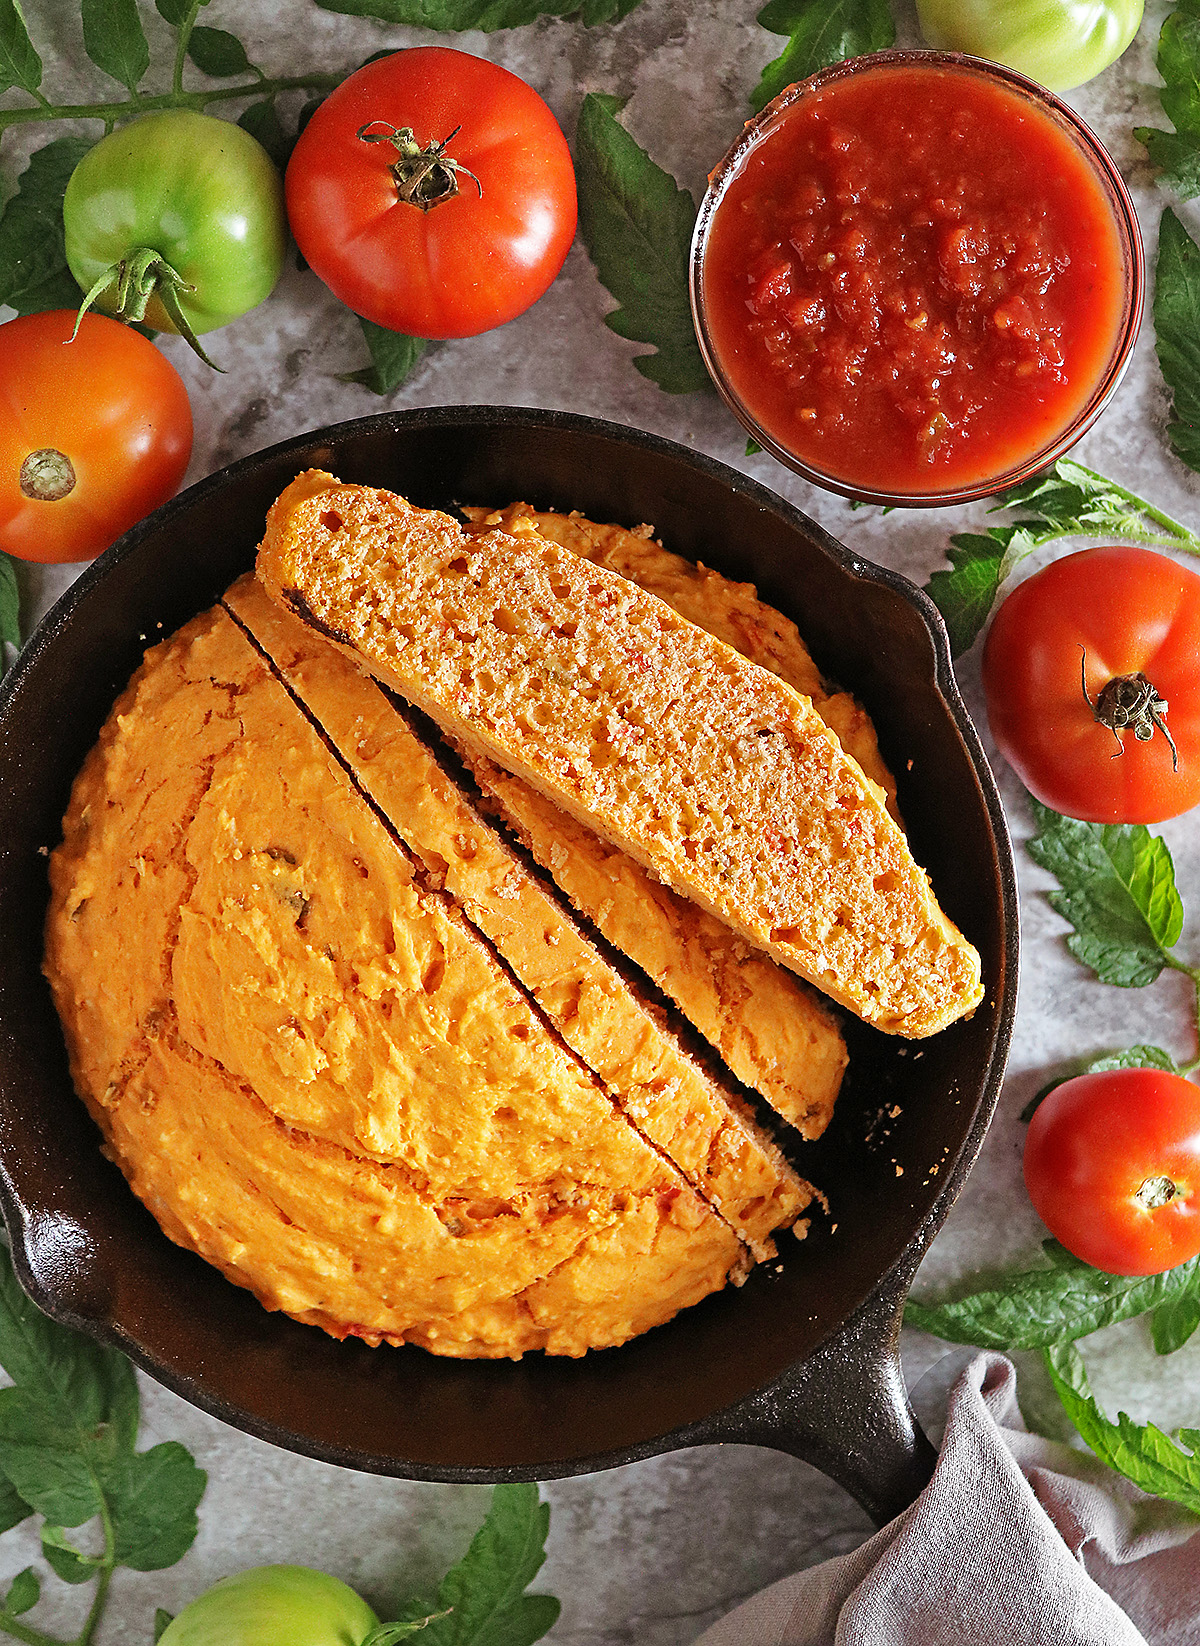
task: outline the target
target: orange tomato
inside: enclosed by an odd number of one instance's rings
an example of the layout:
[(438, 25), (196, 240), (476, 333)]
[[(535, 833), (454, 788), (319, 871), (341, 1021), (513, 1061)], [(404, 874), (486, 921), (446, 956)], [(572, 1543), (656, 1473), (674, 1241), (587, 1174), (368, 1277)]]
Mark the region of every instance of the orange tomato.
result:
[(74, 311), (58, 310), (18, 318), (0, 327), (0, 551), (35, 563), (90, 560), (176, 492), (190, 458), (193, 430), (190, 404), (181, 378), (155, 346), (139, 333), (109, 318), (85, 314), (74, 342), (69, 341), (76, 321)]

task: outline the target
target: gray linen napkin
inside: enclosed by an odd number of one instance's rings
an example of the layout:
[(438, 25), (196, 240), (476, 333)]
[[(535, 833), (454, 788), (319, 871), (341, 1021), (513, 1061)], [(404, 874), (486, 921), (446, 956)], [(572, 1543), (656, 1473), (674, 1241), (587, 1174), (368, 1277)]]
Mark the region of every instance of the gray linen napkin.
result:
[(941, 1451), (933, 1479), (914, 1505), (856, 1550), (772, 1585), (705, 1632), (697, 1646), (1143, 1646), (1200, 1646), (1200, 1520), (1183, 1509), (1146, 1497), (1083, 1452), (1026, 1433), (1017, 1410), (1015, 1369), (1002, 1355), (979, 1354), (953, 1388)]

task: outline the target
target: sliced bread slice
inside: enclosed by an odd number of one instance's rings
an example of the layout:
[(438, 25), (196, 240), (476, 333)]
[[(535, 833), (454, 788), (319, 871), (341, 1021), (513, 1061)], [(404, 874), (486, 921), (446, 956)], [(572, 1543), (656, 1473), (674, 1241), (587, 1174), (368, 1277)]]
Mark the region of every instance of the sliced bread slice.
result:
[(498, 527), (513, 534), (527, 529), (639, 585), (697, 625), (804, 694), (867, 776), (885, 792), (888, 808), (897, 819), (895, 778), (881, 755), (873, 722), (852, 693), (828, 688), (795, 624), (761, 598), (752, 584), (738, 582), (669, 550), (653, 538), (653, 527), (643, 525), (635, 530), (590, 521), (577, 512), (537, 511), (518, 501), (498, 511), (466, 506), (462, 511), (476, 531)]
[(352, 652), (381, 679), (422, 708), (453, 736), (527, 780), (671, 885), (869, 1022), (888, 1032), (925, 1037), (975, 1009), (983, 995), (978, 954), (942, 911), (882, 798), (804, 697), (624, 578), (532, 534), (471, 536), (449, 517), (371, 487), (346, 486), (314, 470), (295, 481), (272, 507), (257, 566), (272, 596)]
[[(756, 1091), (808, 1139), (819, 1137), (830, 1121), (846, 1062), (845, 1043), (832, 1013), (811, 988), (694, 904), (677, 895), (625, 853), (584, 827), (521, 779), (480, 758), (473, 773), (499, 813), (581, 913), (655, 981), (747, 1086)], [(886, 795), (894, 816), (895, 783), (880, 755), (873, 725), (861, 706), (846, 692), (830, 697), (795, 625), (757, 597), (756, 590), (664, 549), (645, 526), (633, 531), (514, 503), (499, 511), (467, 507), (463, 512), (480, 532), (496, 525), (517, 533), (532, 530), (640, 585), (696, 624), (811, 697), (829, 725)]]

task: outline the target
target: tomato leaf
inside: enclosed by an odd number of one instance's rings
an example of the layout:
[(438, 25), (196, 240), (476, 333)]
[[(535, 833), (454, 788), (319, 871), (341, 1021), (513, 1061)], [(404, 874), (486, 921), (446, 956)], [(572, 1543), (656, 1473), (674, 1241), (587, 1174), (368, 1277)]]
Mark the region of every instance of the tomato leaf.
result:
[(1183, 200), (1190, 200), (1200, 193), (1200, 143), (1190, 134), (1174, 133), (1148, 128), (1135, 128), (1134, 136), (1146, 146), (1152, 164), (1159, 168), (1159, 182), (1169, 188)]
[(1099, 825), (1062, 817), (1030, 797), (1039, 832), (1027, 845), (1033, 859), (1057, 877), (1063, 890), (1049, 894), (1049, 902), (1076, 930), (1067, 938), (1068, 949), (1102, 981), (1124, 987), (1141, 987), (1155, 980), (1166, 963), (1166, 952), (1179, 940), (1184, 910), (1175, 882), (1173, 862), (1165, 842), (1142, 825)]
[(95, 1367), (70, 1366), (70, 1382), (63, 1378), (64, 1387), (55, 1387), (55, 1367), (47, 1360), (38, 1385), (0, 1389), (0, 1465), (22, 1498), (54, 1524), (75, 1527), (101, 1513), (102, 1501), (96, 1477), (94, 1451), (104, 1432), (107, 1394)]
[(1064, 1344), (1044, 1350), (1046, 1366), (1065, 1409), (1088, 1446), (1104, 1461), (1145, 1491), (1181, 1504), (1200, 1514), (1200, 1430), (1181, 1430), (1179, 1438), (1189, 1450), (1185, 1451), (1153, 1424), (1137, 1425), (1122, 1411), (1115, 1424), (1106, 1417), (1093, 1396), (1083, 1361), (1075, 1347)]
[(48, 282), (60, 281), (64, 273), (69, 278), (65, 257), (62, 222), (62, 201), (68, 180), (79, 160), (93, 146), (87, 139), (63, 135), (35, 152), (19, 180), (17, 193), (8, 201), (0, 220), (0, 302), (20, 308), (26, 297), (45, 290)]
[(448, 1614), (436, 1612), (430, 1602), (418, 1596), (412, 1596), (400, 1606), (398, 1616), (393, 1620), (376, 1625), (363, 1640), (360, 1646), (394, 1646), (397, 1642), (407, 1639), (414, 1633), (422, 1630), (437, 1618)]
[(1176, 543), (1192, 551), (1200, 550), (1200, 541), (1187, 526), (1166, 516), (1152, 504), (1103, 475), (1064, 457), (1032, 478), (1002, 493), (989, 512), (1019, 508), (1038, 518), (1025, 523), (1042, 534), (1034, 542), (1048, 541), (1051, 535), (1121, 536), (1137, 542)]
[(1188, 467), (1200, 471), (1200, 248), (1169, 207), (1162, 213), (1153, 308), (1157, 353), (1164, 378), (1173, 397), (1172, 416), (1166, 433), (1175, 452)]
[(0, 1533), (7, 1531), (24, 1521), (33, 1511), (31, 1507), (20, 1495), (7, 1477), (0, 1475)]
[(1162, 170), (1160, 181), (1187, 200), (1200, 193), (1200, 96), (1196, 93), (1200, 82), (1200, 0), (1178, 0), (1164, 22), (1159, 37), (1157, 67), (1164, 82), (1160, 95), (1164, 111), (1177, 130), (1172, 134), (1155, 128), (1135, 128), (1134, 136), (1147, 147), (1151, 161)]
[(896, 31), (888, 0), (772, 0), (758, 13), (758, 22), (773, 33), (790, 36), (782, 55), (767, 65), (751, 99), (753, 108), (760, 109), (789, 85), (843, 59), (885, 49), (894, 43)]
[(42, 76), (42, 60), (32, 44), (17, 0), (0, 0), (0, 93), (18, 85), (31, 94), (39, 87)]
[[(0, 1361), (13, 1383), (0, 1391), (0, 1468), (21, 1500), (44, 1516), (43, 1549), (54, 1570), (68, 1582), (86, 1582), (105, 1563), (151, 1570), (174, 1562), (190, 1547), (197, 1530), (196, 1510), (206, 1479), (183, 1447), (170, 1441), (136, 1453), (139, 1407), (136, 1379), (128, 1360), (119, 1352), (48, 1320), (26, 1297), (15, 1278), (7, 1251), (0, 1247)], [(82, 1554), (64, 1532), (102, 1514), (111, 1533), (111, 1546), (104, 1558)]]
[(262, 145), (281, 172), (285, 169), (297, 136), (289, 136), (280, 119), (273, 99), (268, 99), (248, 106), (238, 118), (238, 125), (247, 131)]
[(359, 371), (343, 375), (342, 381), (360, 383), (379, 395), (386, 395), (402, 384), (410, 375), (428, 346), (427, 340), (388, 330), (358, 316), (360, 326), (371, 357), (371, 365)]
[[(1172, 416), (1167, 425), (1167, 437), (1181, 462), (1200, 472), (1200, 341), (1195, 330), (1200, 319), (1200, 249), (1172, 210), (1164, 210), (1161, 217), (1153, 309), (1157, 353), (1164, 378), (1172, 396)], [(1146, 145), (1152, 163), (1161, 168), (1161, 181), (1187, 201), (1200, 194), (1200, 0), (1178, 0), (1162, 25), (1157, 62), (1164, 84), (1160, 94), (1164, 111), (1177, 129), (1172, 133), (1152, 128), (1135, 128), (1135, 136)]]
[(634, 357), (634, 367), (668, 393), (688, 393), (712, 387), (695, 338), (689, 299), (689, 254), (696, 209), (693, 199), (641, 149), (614, 117), (624, 104), (616, 97), (593, 93), (583, 99), (575, 137), (580, 232), (600, 279), (619, 305), (604, 321), (620, 337), (654, 345), (657, 352)]
[(1007, 549), (1007, 538), (1002, 529), (992, 528), (981, 534), (965, 533), (952, 535), (947, 553), (952, 569), (935, 571), (929, 578), (926, 589), (945, 621), (950, 640), (952, 656), (957, 658), (970, 648), (983, 626), (996, 599)]
[(640, 0), (316, 0), (323, 9), (351, 15), (373, 17), (390, 23), (419, 26), (441, 31), (455, 32), (475, 28), (488, 32), (525, 25), (542, 16), (565, 17), (578, 15), (585, 26), (619, 21), (635, 8)]
[(1021, 1121), (1028, 1122), (1045, 1097), (1060, 1085), (1080, 1075), (1132, 1068), (1156, 1068), (1175, 1073), (1179, 1072), (1175, 1061), (1161, 1048), (1148, 1044), (1138, 1044), (1113, 1053), (1082, 1061), (1068, 1072), (1057, 1076), (1042, 1087), (1026, 1105), (1018, 1116)]
[(41, 1586), (39, 1578), (33, 1568), (28, 1567), (16, 1574), (3, 1602), (3, 1610), (11, 1616), (19, 1616), (33, 1608), (40, 1597)]
[(144, 1452), (125, 1452), (104, 1469), (101, 1477), (115, 1531), (114, 1547), (116, 1563), (140, 1571), (158, 1570), (174, 1564), (190, 1549), (198, 1530), (197, 1508), (205, 1488), (206, 1478), (184, 1446), (176, 1442), (163, 1442)]
[(910, 1301), (905, 1310), (905, 1323), (947, 1340), (1004, 1351), (1039, 1348), (1080, 1338), (1107, 1326), (1187, 1298), (1200, 1302), (1200, 1256), (1155, 1276), (1117, 1276), (1100, 1271), (1072, 1256), (1057, 1242), (1047, 1241), (1044, 1246), (1053, 1266), (1005, 1276), (998, 1284), (937, 1306)]
[(21, 316), (62, 308), (78, 309), (83, 300), (84, 294), (65, 266), (45, 281), (14, 295), (10, 300), (11, 304)]
[(56, 1575), (69, 1584), (78, 1585), (91, 1581), (97, 1576), (100, 1560), (84, 1554), (71, 1543), (62, 1528), (45, 1524), (42, 1529), (41, 1542), (42, 1554)]
[(135, 0), (82, 0), (82, 20), (84, 44), (88, 55), (99, 68), (133, 92), (149, 67), (150, 57), (148, 45)]
[(201, 72), (214, 78), (231, 77), (254, 71), (242, 43), (235, 35), (224, 30), (203, 26), (195, 26), (189, 36), (187, 51), (189, 58)]
[(530, 1596), (523, 1593), (545, 1561), (544, 1545), (549, 1525), (550, 1505), (540, 1502), (537, 1484), (500, 1485), (494, 1488), (488, 1514), (465, 1556), (450, 1569), (440, 1585), (435, 1608), (448, 1614), (431, 1620), (419, 1637), (422, 1646), (530, 1646), (552, 1628), (560, 1609), (558, 1601), (549, 1596)]
[(407, 1609), (416, 1611), (420, 1614), (375, 1626), (364, 1639), (360, 1646), (399, 1646), (400, 1642), (423, 1630), (438, 1618), (449, 1614), (427, 1612), (422, 1604), (414, 1603)]
[[(20, 621), (20, 594), (14, 562), (8, 555), (0, 552), (0, 677), (4, 674), (6, 667), (6, 647), (19, 650), (21, 642)], [(0, 1504), (0, 1521), (3, 1521), (3, 1508)], [(7, 1529), (0, 1525), (0, 1530)]]
[(1010, 526), (988, 528), (981, 534), (965, 533), (952, 536), (947, 553), (952, 570), (934, 572), (925, 586), (946, 622), (955, 658), (968, 650), (984, 626), (1001, 585), (1018, 562), (1033, 549), (1065, 536), (1100, 536), (1200, 552), (1200, 538), (1143, 499), (1105, 477), (1065, 458), (1039, 474), (1002, 494), (988, 512), (1019, 508), (1024, 516)]
[(945, 619), (953, 657), (957, 658), (970, 648), (979, 634), (996, 599), (999, 587), (1015, 565), (1040, 543), (1061, 534), (1057, 529), (1045, 530), (1039, 520), (1023, 519), (1009, 526), (988, 528), (981, 534), (965, 533), (952, 536), (947, 552), (952, 569), (932, 573), (925, 587)]
[(1001, 584), (1018, 562), (1039, 545), (1064, 534), (1060, 526), (1047, 527), (1038, 519), (1022, 519), (1008, 526), (987, 528), (982, 534), (963, 533), (952, 536), (947, 553), (952, 569), (932, 573), (925, 588), (942, 614), (950, 638), (952, 655), (955, 659), (969, 649), (981, 631), (994, 604)]
[(1154, 1310), (1151, 1321), (1152, 1338), (1156, 1352), (1162, 1355), (1173, 1353), (1185, 1344), (1200, 1325), (1200, 1288), (1188, 1294), (1162, 1303)]
[[(179, 27), (185, 23), (191, 10), (190, 0), (155, 0), (156, 9), (163, 18), (172, 26)], [(210, 0), (200, 0), (200, 5), (207, 5)]]
[(1156, 65), (1164, 82), (1159, 95), (1164, 111), (1177, 130), (1200, 138), (1200, 100), (1197, 95), (1200, 80), (1200, 0), (1176, 0), (1160, 31)]

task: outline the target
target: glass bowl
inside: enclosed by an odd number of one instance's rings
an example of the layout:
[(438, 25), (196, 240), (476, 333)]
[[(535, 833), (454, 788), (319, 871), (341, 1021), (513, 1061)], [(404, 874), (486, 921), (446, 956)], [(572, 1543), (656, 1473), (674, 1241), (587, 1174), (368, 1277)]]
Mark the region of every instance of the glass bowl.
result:
[[(691, 303), (699, 346), (715, 385), (731, 410), (758, 444), (805, 479), (855, 500), (907, 507), (947, 506), (993, 495), (1029, 477), (1065, 453), (1099, 416), (1120, 383), (1136, 338), (1144, 305), (1144, 256), (1134, 205), (1112, 158), (1081, 118), (1045, 88), (1007, 69), (963, 54), (918, 50), (893, 50), (838, 63), (785, 90), (751, 121), (713, 172), (697, 217), (690, 255)], [(1061, 424), (1043, 411), (1038, 428), (1009, 435), (1002, 459), (994, 456), (967, 473), (967, 462), (959, 460), (957, 473), (939, 476), (931, 466), (929, 485), (898, 482), (894, 475), (871, 474), (868, 455), (854, 473), (838, 472), (838, 462), (825, 463), (800, 436), (779, 425), (764, 408), (766, 355), (752, 353), (758, 345), (737, 336), (737, 303), (728, 301), (729, 286), (718, 287), (718, 270), (735, 266), (736, 252), (749, 242), (736, 217), (756, 176), (771, 181), (762, 157), (797, 105), (848, 80), (886, 69), (900, 84), (916, 70), (924, 77), (930, 70), (983, 83), (994, 105), (1017, 112), (1018, 123), (1045, 145), (1048, 165), (1053, 147), (1065, 137), (1096, 187), (1092, 205), (1108, 246), (1095, 257), (1110, 285), (1106, 301), (1112, 322), (1098, 320), (1093, 356), (1076, 378), (1077, 393), (1064, 405)], [(831, 358), (827, 333), (809, 329), (802, 345), (809, 358)], [(782, 256), (805, 255), (791, 238), (791, 250), (782, 249), (782, 235), (794, 236), (798, 229), (777, 222), (767, 233), (779, 232)], [(869, 446), (878, 421), (863, 422), (857, 451)], [(789, 407), (795, 417), (817, 418), (815, 407)], [(774, 340), (787, 337), (786, 323), (776, 318)], [(720, 261), (712, 255), (715, 224), (719, 226)], [(1000, 379), (980, 371), (970, 387)], [(802, 382), (800, 399), (812, 397), (811, 382)], [(813, 179), (808, 198), (818, 197), (820, 185)], [(730, 191), (745, 176), (746, 190)], [(800, 165), (794, 175), (802, 183), (806, 174)], [(824, 325), (801, 319), (796, 325)], [(993, 87), (1007, 94), (997, 99)], [(885, 361), (880, 371), (894, 370)], [(893, 222), (883, 232), (895, 233)], [(924, 326), (923, 313), (914, 320)]]

